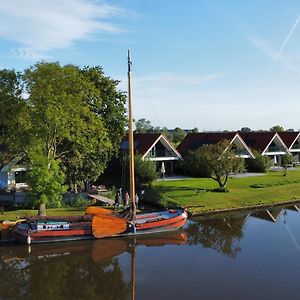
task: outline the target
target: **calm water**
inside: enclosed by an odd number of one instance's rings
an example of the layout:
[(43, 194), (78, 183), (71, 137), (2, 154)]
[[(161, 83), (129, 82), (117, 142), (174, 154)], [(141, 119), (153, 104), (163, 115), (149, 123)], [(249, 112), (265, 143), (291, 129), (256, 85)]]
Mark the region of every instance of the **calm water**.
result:
[(213, 218), (189, 221), (183, 231), (140, 239), (114, 239), (26, 246), (20, 245), (0, 246), (0, 299), (107, 299), (170, 299), (300, 299), (300, 214), (294, 206), (287, 209), (275, 209), (268, 211), (262, 211), (251, 214), (243, 213), (218, 216)]

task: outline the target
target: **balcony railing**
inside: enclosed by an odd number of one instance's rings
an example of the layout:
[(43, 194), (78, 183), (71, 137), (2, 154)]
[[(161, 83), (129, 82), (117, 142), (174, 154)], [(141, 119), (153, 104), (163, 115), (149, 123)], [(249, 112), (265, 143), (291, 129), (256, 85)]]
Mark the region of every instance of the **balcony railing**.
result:
[(173, 154), (166, 150), (160, 150), (162, 151), (158, 151), (152, 152), (150, 150), (149, 156), (152, 157), (173, 157), (176, 155), (171, 155)]
[(240, 156), (244, 156), (249, 155), (249, 152), (245, 149), (235, 149), (234, 151), (236, 155)]
[(272, 146), (268, 148), (266, 152), (286, 152), (286, 149), (283, 147), (276, 146)]

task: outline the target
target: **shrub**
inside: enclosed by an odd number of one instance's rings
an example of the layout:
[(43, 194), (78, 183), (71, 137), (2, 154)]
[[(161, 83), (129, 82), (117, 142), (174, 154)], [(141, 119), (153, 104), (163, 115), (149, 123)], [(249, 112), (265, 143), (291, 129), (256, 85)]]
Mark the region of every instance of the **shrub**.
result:
[(263, 156), (257, 152), (255, 153), (254, 153), (256, 157), (253, 159), (247, 159), (246, 162), (246, 167), (249, 173), (250, 172), (263, 172), (263, 173), (267, 172), (271, 165), (272, 164), (270, 159), (266, 156)]

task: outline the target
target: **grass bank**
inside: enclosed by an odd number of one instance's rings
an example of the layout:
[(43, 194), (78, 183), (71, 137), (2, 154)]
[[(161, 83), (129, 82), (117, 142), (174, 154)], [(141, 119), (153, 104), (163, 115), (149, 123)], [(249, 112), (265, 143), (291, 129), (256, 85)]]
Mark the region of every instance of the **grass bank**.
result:
[(198, 179), (192, 179), (172, 181), (158, 181), (154, 183), (153, 192), (162, 205), (167, 206), (176, 206), (187, 207), (189, 212), (194, 215), (220, 210), (243, 208), (265, 205), (271, 205), (300, 199), (300, 170), (289, 170), (287, 176), (283, 176), (283, 172), (271, 172), (267, 173), (263, 176), (259, 176), (239, 178), (230, 178), (227, 185), (229, 193), (215, 192), (210, 191), (218, 187), (216, 183), (211, 179), (202, 178)]
[[(155, 182), (150, 196), (156, 198), (158, 204), (167, 207), (177, 206), (186, 207), (192, 215), (197, 215), (214, 211), (243, 208), (249, 208), (254, 206), (271, 205), (286, 202), (300, 200), (300, 169), (288, 171), (288, 176), (283, 176), (283, 172), (271, 172), (267, 173), (263, 176), (259, 176), (240, 178), (230, 178), (227, 185), (229, 193), (215, 192), (210, 191), (218, 187), (216, 183), (211, 179), (205, 178), (168, 181), (159, 181)], [(4, 215), (0, 215), (0, 231), (2, 221), (7, 220), (13, 221), (25, 217), (37, 215), (37, 210), (17, 210), (15, 211), (5, 211)], [(68, 216), (84, 214), (85, 208), (60, 208), (58, 209), (47, 209), (47, 216), (60, 215)]]
[[(0, 214), (0, 231), (2, 228), (2, 222), (5, 220), (16, 221), (16, 220), (32, 216), (36, 216), (37, 214), (37, 210), (28, 210), (22, 209), (24, 210), (5, 211), (3, 215)], [(47, 209), (47, 216), (65, 216), (80, 215), (84, 214), (85, 210), (85, 208), (75, 208), (71, 207), (73, 208), (65, 208)]]

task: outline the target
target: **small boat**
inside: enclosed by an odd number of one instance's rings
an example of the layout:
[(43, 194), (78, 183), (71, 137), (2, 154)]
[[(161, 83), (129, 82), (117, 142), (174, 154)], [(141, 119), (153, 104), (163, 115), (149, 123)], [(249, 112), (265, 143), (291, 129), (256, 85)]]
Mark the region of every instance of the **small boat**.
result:
[(186, 223), (188, 215), (184, 209), (173, 209), (157, 212), (137, 214), (135, 199), (136, 199), (135, 187), (134, 164), (133, 118), (132, 110), (131, 89), (131, 66), (130, 53), (128, 50), (128, 82), (129, 116), (129, 146), (130, 168), (130, 212), (126, 215), (117, 214), (110, 210), (98, 207), (89, 207), (86, 211), (86, 216), (70, 217), (38, 217), (30, 218), (16, 225), (14, 232), (16, 240), (27, 244), (34, 243), (51, 242), (99, 238), (118, 237), (150, 234), (171, 231), (180, 228)]
[(32, 217), (28, 218), (22, 222), (18, 223), (15, 227), (14, 232), (14, 236), (17, 241), (28, 244), (35, 243), (51, 242), (66, 241), (86, 239), (90, 239), (94, 238), (92, 232), (92, 223), (93, 215), (81, 215), (83, 216), (65, 217), (44, 217), (40, 216)]

